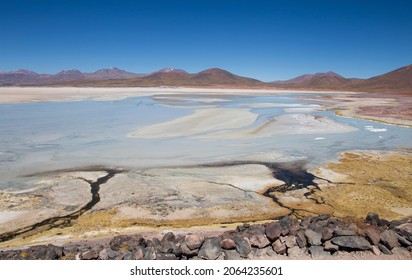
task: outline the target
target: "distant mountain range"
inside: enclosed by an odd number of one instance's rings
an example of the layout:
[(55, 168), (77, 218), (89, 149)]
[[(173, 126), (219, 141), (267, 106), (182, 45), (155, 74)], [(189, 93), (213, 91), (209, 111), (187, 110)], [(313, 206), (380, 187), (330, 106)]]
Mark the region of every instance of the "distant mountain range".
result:
[(216, 68), (208, 69), (197, 73), (191, 74), (181, 69), (165, 68), (155, 72), (146, 74), (138, 74), (125, 71), (118, 68), (101, 69), (92, 73), (84, 73), (77, 70), (68, 70), (62, 71), (56, 74), (39, 74), (35, 72), (27, 70), (20, 70), (8, 72), (0, 72), (0, 86), (116, 86), (135, 86), (139, 87), (160, 86), (205, 87), (250, 88), (298, 89), (359, 91), (391, 93), (405, 93), (412, 94), (412, 64), (384, 74), (367, 79), (346, 78), (333, 72), (310, 74), (303, 75), (286, 81), (264, 82), (255, 79), (239, 76), (222, 69)]

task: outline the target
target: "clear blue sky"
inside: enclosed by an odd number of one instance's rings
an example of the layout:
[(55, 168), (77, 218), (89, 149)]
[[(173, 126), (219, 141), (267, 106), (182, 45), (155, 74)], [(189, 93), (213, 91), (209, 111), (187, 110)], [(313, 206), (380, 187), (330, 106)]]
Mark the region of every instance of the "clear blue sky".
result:
[(237, 74), (256, 78), (266, 81), (286, 79), (305, 73), (323, 72), (332, 70), (346, 77), (371, 77), (412, 63), (412, 1), (403, 0), (379, 1), (308, 0), (304, 1), (283, 0), (191, 1), (137, 1), (106, 0), (94, 1), (39, 0), (35, 1), (0, 0), (0, 70), (30, 69), (42, 73), (55, 73), (63, 69), (77, 69), (87, 72), (114, 66), (133, 72), (142, 73), (154, 71), (164, 67), (182, 68), (190, 72), (196, 72), (213, 67), (223, 68)]

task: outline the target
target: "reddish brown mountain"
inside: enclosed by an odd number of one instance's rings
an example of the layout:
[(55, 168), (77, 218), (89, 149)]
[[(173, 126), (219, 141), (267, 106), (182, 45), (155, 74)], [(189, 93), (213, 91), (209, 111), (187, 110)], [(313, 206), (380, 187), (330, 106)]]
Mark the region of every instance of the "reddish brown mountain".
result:
[[(214, 68), (205, 70), (195, 74), (190, 74), (182, 70), (170, 70), (166, 68), (167, 70), (161, 70), (146, 76), (130, 79), (111, 81), (93, 82), (93, 85), (104, 86), (181, 86), (204, 87), (217, 87), (221, 86), (226, 87), (260, 87), (266, 84), (262, 82), (254, 79), (239, 76), (222, 69)], [(88, 85), (91, 83), (86, 82), (83, 84)]]
[(70, 70), (62, 71), (54, 75), (44, 74), (40, 74), (27, 70), (20, 70), (8, 72), (0, 72), (0, 86), (15, 85), (26, 86), (33, 85), (40, 86), (44, 85), (63, 86), (155, 86), (176, 86), (199, 87), (222, 87), (245, 88), (304, 89), (327, 90), (363, 91), (368, 92), (401, 93), (412, 94), (412, 64), (395, 70), (385, 74), (366, 79), (345, 78), (333, 72), (320, 73), (303, 75), (290, 80), (265, 83), (255, 79), (239, 76), (222, 69), (216, 68), (208, 69), (192, 75), (181, 69), (165, 68), (150, 74), (138, 74), (132, 73), (116, 68), (102, 69), (92, 73), (83, 73), (77, 70)]
[(385, 74), (366, 79), (345, 78), (333, 72), (320, 73), (303, 75), (290, 80), (282, 81), (278, 81), (270, 84), (276, 87), (308, 89), (335, 90), (361, 91), (370, 92), (395, 93), (405, 93), (412, 94), (412, 64), (395, 70)]
[(265, 84), (258, 80), (239, 76), (231, 73), (225, 70), (217, 68), (212, 68), (200, 72), (192, 76), (189, 82), (195, 85), (205, 86), (206, 85), (212, 85), (210, 86), (221, 85), (252, 86), (262, 86)]
[(408, 93), (412, 94), (412, 65), (408, 65), (382, 75), (376, 76), (353, 84), (347, 87), (350, 89), (353, 89), (365, 91), (380, 92), (401, 92)]
[(315, 89), (332, 88), (343, 87), (351, 81), (331, 71), (328, 72), (324, 73), (307, 74), (299, 76), (290, 80), (274, 82), (275, 85), (279, 86), (283, 86), (289, 88), (308, 88)]
[(137, 77), (142, 76), (144, 76), (144, 74), (137, 74), (125, 71), (115, 67), (111, 67), (113, 68), (101, 69), (96, 71), (92, 73), (85, 74), (88, 80), (101, 80), (120, 79), (125, 79)]

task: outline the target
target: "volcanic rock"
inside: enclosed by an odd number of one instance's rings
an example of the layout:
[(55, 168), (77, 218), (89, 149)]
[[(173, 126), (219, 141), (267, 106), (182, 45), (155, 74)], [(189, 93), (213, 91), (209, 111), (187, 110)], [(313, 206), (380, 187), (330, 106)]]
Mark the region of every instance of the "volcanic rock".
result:
[(181, 250), (182, 250), (182, 254), (185, 256), (190, 257), (196, 256), (199, 252), (199, 249), (189, 250), (191, 249), (187, 246), (186, 242), (182, 242), (180, 246)]
[(390, 230), (386, 230), (382, 232), (380, 236), (381, 243), (385, 245), (387, 248), (392, 249), (400, 246), (397, 235), (394, 231)]
[(296, 241), (296, 237), (294, 236), (288, 236), (285, 242), (285, 244), (287, 248), (291, 248), (294, 247), (297, 243)]
[(379, 246), (373, 245), (371, 249), (371, 250), (374, 254), (378, 256), (381, 255), (381, 252), (379, 248), (377, 247)]
[(306, 247), (307, 244), (305, 235), (303, 230), (301, 230), (297, 232), (295, 236), (296, 236), (296, 241), (297, 245), (301, 248)]
[[(104, 260), (111, 260), (115, 259), (118, 255), (118, 253), (110, 249), (105, 248), (99, 252), (99, 259)], [(138, 250), (142, 251), (141, 250), (140, 247)], [(143, 256), (142, 254), (142, 258), (143, 260)]]
[(396, 227), (395, 226), (395, 231), (399, 234), (404, 237), (409, 241), (412, 242), (412, 223), (405, 223), (400, 225)]
[(99, 255), (98, 253), (93, 250), (89, 250), (87, 251), (83, 253), (82, 252), (81, 259), (86, 260), (90, 260), (97, 259)]
[(324, 250), (323, 246), (312, 246), (309, 248), (309, 252), (312, 258), (315, 259), (325, 259), (330, 258), (331, 254), (328, 252)]
[(371, 245), (364, 237), (356, 236), (339, 236), (331, 239), (332, 243), (339, 246), (340, 248), (354, 250), (367, 250), (371, 249)]
[(270, 241), (275, 241), (280, 236), (282, 232), (282, 228), (280, 224), (278, 223), (274, 223), (275, 222), (267, 224), (266, 223), (265, 229), (265, 233), (267, 237), (268, 237)]
[(143, 259), (146, 260), (155, 260), (156, 258), (156, 251), (154, 247), (147, 247), (143, 249), (143, 253), (144, 255)]
[(259, 248), (263, 248), (268, 246), (270, 243), (267, 237), (266, 237), (264, 228), (259, 227), (255, 227), (253, 228), (252, 228), (247, 231), (247, 236), (245, 236), (249, 239), (251, 246)]
[(143, 237), (140, 235), (130, 236), (124, 235), (120, 235), (115, 237), (111, 240), (109, 244), (110, 248), (114, 251), (118, 251), (121, 249), (130, 250), (134, 250), (139, 247), (143, 240)]
[(235, 250), (223, 250), (224, 252), (224, 259), (227, 260), (241, 260), (243, 259), (239, 253)]
[(204, 241), (204, 237), (202, 234), (198, 234), (194, 233), (195, 234), (190, 234), (186, 235), (185, 240), (185, 242), (187, 246), (190, 250), (194, 250), (200, 248)]
[(380, 231), (375, 227), (368, 227), (364, 232), (366, 236), (366, 237), (371, 243), (371, 244), (375, 245), (379, 243), (380, 239)]
[(203, 259), (215, 260), (216, 259), (222, 254), (222, 249), (221, 249), (219, 241), (217, 237), (214, 237), (210, 238), (206, 238), (203, 243), (200, 249), (198, 256), (199, 257)]
[(251, 245), (249, 239), (241, 236), (234, 236), (232, 238), (236, 245), (236, 251), (239, 252), (240, 256), (246, 259), (251, 250)]
[(334, 236), (355, 236), (356, 234), (353, 230), (341, 229), (335, 229), (333, 233)]
[(305, 231), (305, 235), (308, 243), (313, 246), (318, 246), (322, 244), (321, 240), (322, 236), (321, 234), (317, 232), (310, 229), (308, 229)]
[(366, 222), (372, 225), (376, 226), (380, 224), (380, 219), (378, 214), (376, 213), (370, 212), (372, 213), (368, 213), (366, 218), (365, 221)]
[(221, 246), (222, 248), (227, 250), (231, 250), (236, 248), (236, 243), (230, 238), (226, 238), (221, 241)]
[(387, 255), (391, 255), (393, 254), (387, 247), (380, 243), (378, 243), (377, 246), (381, 252)]
[(279, 240), (279, 239), (275, 241), (272, 245), (273, 250), (278, 254), (282, 254), (286, 253), (287, 248), (285, 244), (283, 243)]
[(339, 250), (339, 246), (338, 246), (334, 244), (329, 240), (324, 243), (324, 248), (325, 250), (333, 253)]

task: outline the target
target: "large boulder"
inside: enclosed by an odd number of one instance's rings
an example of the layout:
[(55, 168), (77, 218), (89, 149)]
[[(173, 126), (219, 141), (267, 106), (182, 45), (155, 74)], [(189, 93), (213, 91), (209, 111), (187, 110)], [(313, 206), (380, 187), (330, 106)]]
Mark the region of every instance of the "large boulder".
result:
[(326, 259), (330, 258), (331, 254), (329, 252), (325, 251), (323, 246), (312, 246), (309, 248), (309, 252), (312, 258), (315, 259)]
[(222, 253), (222, 251), (218, 238), (214, 237), (210, 238), (206, 238), (203, 243), (198, 254), (198, 257), (203, 258), (201, 259), (213, 260), (217, 259)]
[(232, 240), (234, 239), (228, 238), (224, 238), (221, 242), (221, 246), (222, 248), (227, 250), (231, 250), (236, 248), (236, 243)]
[(331, 242), (336, 245), (337, 245), (341, 248), (348, 250), (367, 250), (371, 249), (371, 245), (364, 237), (358, 236), (339, 236), (331, 239)]
[(224, 259), (227, 260), (241, 260), (243, 259), (239, 253), (235, 250), (224, 250)]
[(297, 242), (296, 241), (296, 237), (291, 235), (292, 236), (288, 236), (286, 239), (285, 244), (287, 248), (291, 248), (295, 246), (296, 246)]
[(326, 241), (331, 239), (332, 237), (333, 239), (334, 233), (334, 229), (330, 228), (326, 228), (321, 231), (322, 237), (322, 241)]
[(366, 222), (370, 224), (375, 226), (380, 225), (381, 222), (378, 214), (373, 212), (371, 212), (367, 214), (365, 221)]
[[(142, 248), (138, 248), (135, 252), (133, 258), (133, 259), (138, 260), (142, 260), (144, 259), (144, 255), (143, 250)], [(110, 259), (114, 259), (112, 257), (108, 255)], [(111, 252), (115, 253), (114, 251)], [(109, 253), (108, 251), (107, 253)]]
[(205, 238), (204, 237), (202, 234), (194, 233), (193, 234), (189, 234), (185, 236), (185, 242), (187, 246), (190, 250), (194, 250), (200, 248), (203, 243)]
[(307, 245), (307, 243), (304, 230), (301, 230), (296, 233), (296, 241), (299, 247), (302, 248), (306, 247)]
[(324, 244), (324, 250), (328, 251), (333, 253), (339, 250), (339, 246), (334, 244), (329, 240), (327, 240)]
[(394, 231), (390, 230), (386, 230), (382, 232), (380, 236), (381, 243), (385, 245), (388, 248), (392, 250), (393, 248), (401, 246), (400, 245), (398, 241), (398, 237), (396, 233)]
[(174, 236), (174, 233), (171, 232), (167, 232), (162, 238), (161, 242), (163, 243), (164, 242), (175, 242), (176, 238), (175, 234)]
[(33, 246), (21, 252), (19, 256), (23, 256), (23, 259), (38, 260), (53, 260), (61, 258), (63, 254), (63, 248), (59, 247), (50, 244), (48, 245), (39, 245)]
[(180, 246), (181, 250), (183, 255), (187, 257), (193, 257), (198, 255), (199, 251), (199, 249), (196, 249), (192, 250), (187, 246), (186, 242), (182, 242)]
[(236, 250), (240, 255), (243, 258), (247, 258), (248, 255), (251, 251), (251, 245), (249, 239), (241, 236), (233, 236), (232, 238), (236, 245)]
[(356, 234), (356, 232), (352, 230), (346, 229), (335, 229), (333, 233), (334, 236), (355, 236)]
[(280, 224), (272, 222), (273, 223), (270, 223), (266, 224), (265, 229), (265, 233), (267, 237), (268, 237), (270, 241), (274, 241), (277, 239), (278, 239), (282, 232), (282, 228)]
[(322, 237), (323, 236), (319, 233), (310, 229), (307, 229), (305, 232), (305, 236), (307, 240), (308, 243), (312, 246), (317, 246), (322, 245), (321, 239)]
[(366, 237), (371, 243), (371, 244), (375, 245), (379, 243), (380, 239), (380, 232), (378, 228), (376, 227), (371, 227), (373, 226), (366, 228), (364, 232), (366, 236)]
[(120, 236), (115, 236), (110, 242), (109, 244), (110, 248), (114, 251), (118, 251), (121, 249), (132, 251), (137, 249), (141, 244), (144, 238), (140, 235), (129, 236), (127, 235), (118, 235)]
[(298, 258), (297, 259), (301, 258), (305, 255), (304, 250), (300, 248), (297, 246), (290, 248), (287, 249), (287, 253), (288, 257), (294, 259)]
[(155, 248), (153, 247), (147, 247), (143, 249), (143, 260), (156, 260), (157, 257)]
[(263, 248), (268, 246), (269, 244), (270, 246), (270, 242), (268, 239), (265, 234), (265, 229), (260, 227), (254, 227), (247, 231), (246, 236), (249, 239), (251, 246), (259, 248)]
[(290, 216), (284, 216), (279, 222), (280, 226), (284, 229), (288, 229), (291, 226), (292, 220)]
[(88, 250), (84, 252), (81, 255), (81, 259), (86, 260), (94, 260), (98, 258), (99, 256), (99, 254), (93, 250)]
[(287, 250), (286, 244), (282, 243), (278, 238), (272, 245), (273, 250), (278, 254), (285, 254)]
[(250, 244), (254, 247), (260, 248), (264, 248), (271, 244), (270, 243), (270, 242), (264, 234), (258, 234), (260, 233), (253, 235), (250, 238)]
[(393, 254), (392, 251), (387, 248), (387, 247), (380, 243), (378, 243), (377, 246), (381, 252), (387, 255), (391, 255)]
[(400, 225), (396, 227), (395, 226), (395, 231), (399, 234), (404, 237), (411, 242), (412, 242), (412, 223), (405, 223)]

